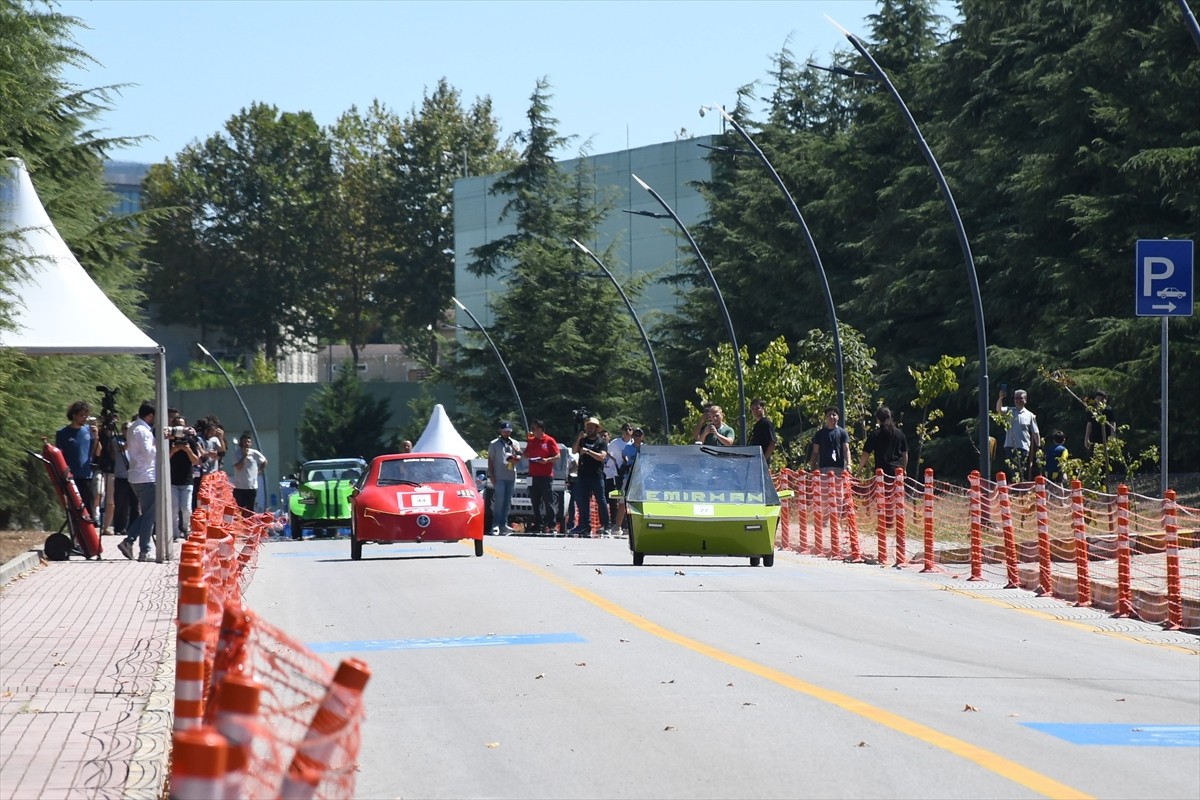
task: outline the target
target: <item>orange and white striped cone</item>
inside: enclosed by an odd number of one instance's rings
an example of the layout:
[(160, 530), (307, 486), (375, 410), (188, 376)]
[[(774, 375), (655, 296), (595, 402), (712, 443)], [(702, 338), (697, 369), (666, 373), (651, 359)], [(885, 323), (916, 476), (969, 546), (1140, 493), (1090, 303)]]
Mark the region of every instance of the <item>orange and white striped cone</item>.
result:
[(206, 640), (205, 621), (207, 613), (208, 588), (203, 582), (189, 581), (180, 585), (178, 606), (175, 692), (174, 709), (174, 731), (183, 731), (200, 727), (203, 720), (206, 659)]
[(173, 739), (172, 770), (170, 780), (170, 800), (224, 800), (228, 745), (224, 736), (210, 727), (199, 727), (191, 730), (176, 730)]
[(237, 800), (247, 795), (243, 788), (249, 757), (249, 748), (253, 737), (259, 709), (261, 688), (257, 682), (248, 676), (230, 674), (221, 682), (216, 700), (218, 706), (215, 716), (215, 728), (226, 738), (228, 745), (224, 797), (228, 800)]
[(360, 713), (363, 690), (370, 677), (370, 670), (363, 661), (351, 658), (340, 663), (323, 701), (297, 750), (286, 775), (280, 793), (281, 800), (308, 800), (313, 797), (322, 777), (330, 767), (329, 760), (339, 740), (339, 736)]

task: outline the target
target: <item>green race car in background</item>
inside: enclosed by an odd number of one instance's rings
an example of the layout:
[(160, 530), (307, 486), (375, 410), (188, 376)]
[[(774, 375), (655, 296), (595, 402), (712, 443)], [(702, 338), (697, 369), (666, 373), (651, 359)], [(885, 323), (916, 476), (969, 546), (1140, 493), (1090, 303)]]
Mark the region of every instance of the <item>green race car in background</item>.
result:
[(289, 522), (292, 539), (301, 540), (305, 528), (318, 529), (318, 536), (336, 536), (336, 529), (349, 527), (351, 520), (350, 494), (367, 470), (367, 462), (359, 457), (308, 461), (303, 464), (294, 481), (288, 482), (295, 491), (289, 497)]
[(634, 565), (643, 565), (645, 555), (704, 555), (749, 557), (750, 566), (773, 566), (776, 534), (781, 508), (781, 497), (791, 496), (791, 492), (777, 492), (769, 474), (767, 463), (759, 447), (717, 447), (698, 445), (677, 446), (643, 445), (631, 470), (625, 493), (631, 527), (629, 542)]

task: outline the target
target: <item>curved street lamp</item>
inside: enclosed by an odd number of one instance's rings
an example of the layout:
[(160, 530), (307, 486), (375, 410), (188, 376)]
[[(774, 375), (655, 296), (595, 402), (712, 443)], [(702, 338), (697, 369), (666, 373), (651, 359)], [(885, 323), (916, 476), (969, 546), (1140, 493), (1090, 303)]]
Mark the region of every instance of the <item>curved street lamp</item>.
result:
[[(680, 229), (688, 240), (695, 254), (703, 267), (711, 287), (716, 295), (733, 348), (738, 385), (740, 410), (740, 442), (746, 442), (747, 413), (745, 395), (743, 368), (739, 347), (727, 307), (712, 270), (700, 250), (696, 242), (680, 218), (659, 194), (636, 174), (632, 174), (633, 179), (652, 196), (667, 213)], [(626, 211), (628, 213), (662, 219), (663, 215), (645, 211)]]
[[(820, 278), (832, 332), (832, 341), (835, 353), (835, 371), (837, 394), (837, 404), (841, 420), (846, 424), (844, 362), (839, 329), (835, 308), (827, 276), (810, 230), (797, 204), (778, 173), (766, 155), (738, 121), (721, 106), (712, 105), (699, 108), (701, 117), (708, 110), (715, 110), (727, 121), (750, 147), (770, 174), (772, 178), (785, 197), (793, 216), (803, 233)], [(721, 153), (724, 148), (710, 148)]]
[(660, 371), (651, 343), (643, 326), (632, 304), (613, 274), (593, 252), (577, 240), (572, 237), (571, 242), (586, 254), (604, 273), (611, 281), (621, 296), (637, 327), (648, 352), (653, 372), (656, 380), (660, 400), (664, 442), (669, 440), (669, 425), (667, 404)]
[(1200, 48), (1200, 26), (1186, 0), (1177, 0), (1185, 24), (1198, 48)]
[(979, 408), (978, 412), (980, 471), (985, 476), (990, 475), (989, 420), (988, 412), (989, 382), (984, 314), (976, 268), (961, 217), (951, 191), (936, 159), (919, 129), (916, 122), (895, 86), (859, 39), (827, 16), (830, 21), (841, 30), (851, 44), (871, 65), (874, 75), (839, 67), (822, 67), (810, 62), (809, 66), (843, 76), (879, 80), (884, 84), (898, 105), (935, 177), (950, 212), (966, 267), (974, 307), (980, 374), (978, 391)]
[[(245, 416), (255, 442), (262, 448), (262, 443), (251, 415), (236, 385), (221, 363), (201, 344), (197, 342), (196, 345), (201, 352), (211, 360), (225, 378), (233, 392)], [(262, 488), (263, 492), (264, 507), (265, 509), (270, 498), (266, 479), (267, 473), (265, 468), (260, 470)]]
[(468, 308), (455, 297), (451, 297), (453, 301), (475, 324), (476, 328), (468, 328), (461, 326), (456, 326), (463, 330), (473, 331), (482, 333), (491, 347), (510, 385), (511, 390), (517, 403), (522, 418), (523, 432), (528, 433), (529, 429), (526, 414), (522, 401), (510, 372), (496, 345), (486, 330)]

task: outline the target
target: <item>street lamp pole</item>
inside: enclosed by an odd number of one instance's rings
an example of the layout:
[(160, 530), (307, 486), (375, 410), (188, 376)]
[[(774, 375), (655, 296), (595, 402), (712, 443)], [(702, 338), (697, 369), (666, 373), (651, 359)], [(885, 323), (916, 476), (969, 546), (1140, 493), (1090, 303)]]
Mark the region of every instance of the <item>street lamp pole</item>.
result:
[(610, 280), (621, 296), (637, 327), (648, 352), (652, 368), (656, 381), (660, 400), (664, 442), (669, 441), (669, 430), (668, 409), (660, 370), (651, 343), (643, 326), (631, 302), (621, 286), (611, 272), (593, 252), (577, 240), (572, 238), (573, 244), (585, 253), (604, 273)]
[[(251, 415), (236, 385), (221, 363), (201, 344), (197, 342), (196, 345), (202, 353), (210, 359), (224, 377), (233, 391), (238, 402), (247, 420), (251, 432), (257, 445), (262, 448), (262, 443)], [(270, 496), (266, 486), (266, 469), (261, 469), (260, 474), (265, 508)]]
[(809, 63), (813, 67), (849, 77), (881, 80), (895, 100), (932, 172), (950, 212), (966, 267), (974, 308), (980, 369), (978, 396), (978, 447), (980, 455), (980, 473), (985, 476), (990, 476), (989, 418), (988, 413), (989, 384), (985, 322), (977, 272), (967, 237), (958, 208), (942, 171), (911, 113), (891, 80), (857, 37), (834, 22), (861, 56), (867, 60), (876, 74), (872, 75), (838, 67), (825, 68)]
[(1200, 48), (1200, 25), (1193, 13), (1186, 0), (1177, 0), (1185, 24), (1198, 48)]
[(466, 330), (474, 330), (483, 334), (491, 347), (510, 385), (511, 390), (517, 403), (522, 419), (523, 429), (527, 434), (529, 430), (525, 409), (511, 374), (495, 343), (479, 321), (466, 306), (455, 297), (451, 298), (459, 309), (463, 311), (476, 325), (476, 329), (462, 328)]
[(796, 202), (773, 165), (762, 150), (738, 121), (721, 106), (700, 106), (700, 116), (710, 109), (719, 112), (749, 146), (757, 156), (783, 194), (795, 219), (804, 235), (812, 258), (817, 268), (821, 282), (832, 332), (832, 338), (835, 354), (835, 370), (837, 393), (837, 404), (841, 420), (846, 424), (846, 401), (843, 354), (837, 317), (827, 276), (810, 230)]
[[(738, 384), (740, 410), (740, 436), (742, 444), (746, 442), (747, 411), (745, 396), (743, 367), (739, 347), (727, 307), (714, 275), (707, 261), (687, 228), (675, 212), (659, 194), (636, 174), (632, 174), (633, 179), (654, 198), (685, 235), (705, 272), (710, 285), (715, 294), (726, 325), (728, 335), (732, 343)], [(631, 211), (627, 213), (658, 218), (662, 216), (651, 212), (639, 211)]]

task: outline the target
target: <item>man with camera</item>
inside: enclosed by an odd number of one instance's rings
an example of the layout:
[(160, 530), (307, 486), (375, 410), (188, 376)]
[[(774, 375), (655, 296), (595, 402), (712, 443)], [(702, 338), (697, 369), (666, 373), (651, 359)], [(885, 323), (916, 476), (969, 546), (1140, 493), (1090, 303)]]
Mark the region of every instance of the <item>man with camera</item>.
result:
[(697, 443), (709, 446), (732, 446), (735, 441), (735, 433), (732, 427), (724, 423), (723, 410), (719, 405), (713, 404), (708, 407), (694, 433), (694, 438)]
[(487, 452), (488, 460), (488, 477), (493, 487), (493, 534), (510, 535), (515, 532), (508, 523), (509, 515), (516, 484), (516, 466), (521, 458), (521, 450), (512, 437), (513, 427), (509, 421), (501, 421), (499, 428), (499, 435), (489, 443)]
[(599, 419), (589, 416), (584, 423), (584, 429), (578, 433), (572, 449), (579, 456), (578, 471), (575, 488), (580, 495), (578, 504), (580, 518), (577, 526), (571, 529), (569, 533), (576, 536), (591, 535), (590, 514), (590, 506), (594, 497), (597, 506), (602, 531), (609, 528), (608, 504), (604, 495), (604, 463), (609, 457), (606, 439), (600, 435)]
[(175, 522), (174, 540), (186, 539), (190, 532), (190, 520), (194, 481), (193, 471), (201, 463), (203, 452), (200, 440), (194, 428), (187, 426), (185, 417), (178, 415), (171, 418), (171, 426), (166, 431), (170, 444), (169, 458), (172, 511)]

